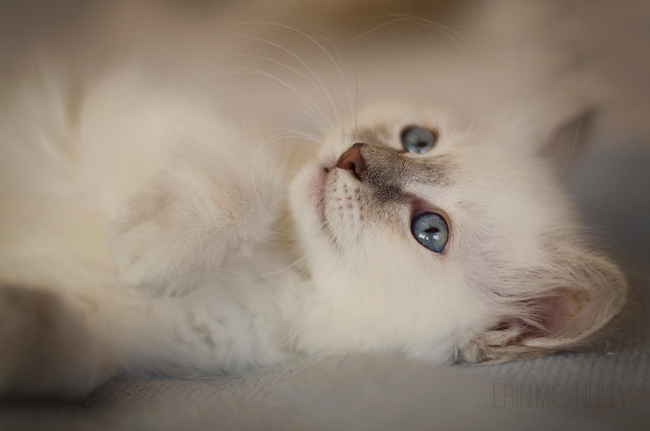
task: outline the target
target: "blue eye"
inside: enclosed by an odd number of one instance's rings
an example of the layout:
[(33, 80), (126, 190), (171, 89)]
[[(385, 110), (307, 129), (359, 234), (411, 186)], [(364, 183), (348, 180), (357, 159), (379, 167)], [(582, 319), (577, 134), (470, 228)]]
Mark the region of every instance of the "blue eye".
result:
[(448, 239), (448, 228), (444, 219), (436, 213), (423, 213), (413, 219), (411, 227), (412, 232), (417, 241), (429, 249), (440, 254), (443, 251)]
[(419, 127), (411, 127), (404, 130), (401, 135), (401, 140), (403, 148), (409, 153), (424, 154), (433, 148), (437, 140), (437, 137), (435, 133), (427, 129)]

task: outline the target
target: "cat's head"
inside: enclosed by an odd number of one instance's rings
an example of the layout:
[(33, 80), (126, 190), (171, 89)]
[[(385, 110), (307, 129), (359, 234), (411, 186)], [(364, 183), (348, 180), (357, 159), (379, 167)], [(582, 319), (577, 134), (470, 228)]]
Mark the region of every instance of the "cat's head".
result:
[[(297, 346), (304, 351), (322, 353), (355, 350), (390, 350), (441, 361), (501, 361), (534, 356), (578, 346), (619, 312), (625, 299), (626, 281), (619, 268), (582, 244), (579, 225), (557, 179), (576, 141), (578, 121), (564, 121), (561, 114), (544, 121), (506, 123), (465, 131), (441, 112), (382, 104), (362, 111), (349, 131), (339, 131), (326, 138), (317, 161), (305, 167), (293, 181), (291, 206), (304, 242), (314, 292), (302, 299)], [(561, 161), (558, 170), (551, 166), (554, 156)]]

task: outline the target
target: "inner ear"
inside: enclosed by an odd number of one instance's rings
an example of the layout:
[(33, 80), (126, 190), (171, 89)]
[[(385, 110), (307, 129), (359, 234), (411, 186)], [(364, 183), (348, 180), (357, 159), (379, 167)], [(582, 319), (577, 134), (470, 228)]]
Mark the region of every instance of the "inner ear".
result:
[(590, 297), (587, 291), (567, 288), (557, 288), (546, 292), (542, 297), (523, 300), (518, 305), (522, 310), (520, 315), (507, 319), (495, 326), (492, 330), (507, 330), (517, 333), (517, 338), (513, 343), (532, 345), (547, 345), (555, 343), (560, 340), (566, 340), (580, 337), (591, 329), (598, 318), (599, 313), (595, 313), (593, 309), (605, 306), (604, 304), (595, 304), (595, 298)]
[(574, 164), (579, 158), (583, 152), (588, 135), (593, 125), (596, 114), (594, 108), (589, 108), (567, 119), (554, 129), (540, 147), (538, 153), (539, 156), (548, 161), (548, 163), (554, 167), (559, 175), (566, 173)]
[(564, 350), (570, 350), (584, 345), (594, 333), (610, 321), (622, 308), (626, 299), (627, 284), (624, 276), (617, 266), (605, 259), (587, 252), (572, 250), (557, 250), (554, 263), (523, 278), (522, 282), (526, 284), (513, 294), (504, 306), (504, 316), (498, 323), (477, 336), (459, 350), (460, 359), (471, 362), (501, 362), (538, 356)]

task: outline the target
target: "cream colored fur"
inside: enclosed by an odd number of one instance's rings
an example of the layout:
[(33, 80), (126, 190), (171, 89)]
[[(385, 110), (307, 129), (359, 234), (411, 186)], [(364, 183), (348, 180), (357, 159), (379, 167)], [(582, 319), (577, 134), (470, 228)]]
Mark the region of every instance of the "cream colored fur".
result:
[[(303, 108), (306, 120), (322, 123), (318, 147), (298, 142), (296, 133), (274, 135), (252, 122), (212, 108), (209, 95), (151, 81), (145, 69), (127, 61), (81, 78), (45, 61), (3, 85), (0, 144), (0, 394), (80, 396), (117, 374), (155, 373), (185, 375), (239, 371), (275, 363), (294, 355), (366, 351), (400, 353), (439, 363), (501, 361), (536, 356), (581, 346), (622, 308), (627, 282), (618, 267), (585, 245), (580, 225), (557, 177), (565, 166), (553, 166), (546, 149), (575, 146), (583, 108), (578, 102), (520, 103), (483, 111), (480, 123), (469, 121), (462, 110), (406, 101), (373, 103), (327, 125), (317, 111)], [(370, 144), (361, 151), (369, 170), (407, 173), (417, 163), (438, 167), (440, 180), (421, 179), (404, 182), (399, 192), (445, 214), (450, 224), (450, 239), (442, 255), (422, 247), (411, 234), (412, 199), (377, 202), (371, 186), (335, 166), (339, 157), (356, 142)], [(416, 124), (439, 131), (439, 143), (425, 155), (402, 154), (399, 136), (402, 128)], [(554, 133), (567, 126), (573, 133)], [(338, 209), (338, 199), (350, 202)]]

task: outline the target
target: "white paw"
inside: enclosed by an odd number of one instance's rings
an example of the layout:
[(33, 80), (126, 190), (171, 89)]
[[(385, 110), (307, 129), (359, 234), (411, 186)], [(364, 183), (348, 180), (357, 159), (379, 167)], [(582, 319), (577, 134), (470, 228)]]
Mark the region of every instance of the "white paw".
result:
[(85, 395), (110, 376), (114, 370), (108, 358), (92, 335), (81, 312), (72, 308), (60, 297), (48, 290), (7, 285), (0, 285), (0, 397), (9, 396), (50, 396), (62, 398), (72, 398)]
[[(184, 296), (203, 285), (217, 275), (226, 261), (237, 255), (242, 255), (269, 236), (270, 223), (274, 220), (276, 209), (272, 204), (262, 204), (262, 198), (275, 201), (273, 193), (260, 194), (253, 186), (224, 168), (211, 170), (198, 164), (178, 161), (153, 177), (126, 202), (116, 220), (112, 223), (109, 248), (117, 269), (117, 279), (121, 285), (138, 289), (152, 296)], [(242, 174), (242, 179), (248, 179), (251, 174)]]
[(143, 291), (152, 296), (184, 296), (202, 285), (213, 272), (220, 267), (228, 249), (227, 238), (223, 238), (219, 223), (213, 220), (220, 215), (219, 208), (214, 208), (210, 211), (204, 211), (207, 215), (197, 208), (197, 203), (210, 202), (210, 197), (192, 196), (189, 190), (186, 195), (179, 192), (166, 181), (159, 181), (143, 189), (129, 200), (123, 210), (123, 214), (113, 223), (109, 247), (117, 269), (117, 277), (120, 284)]

